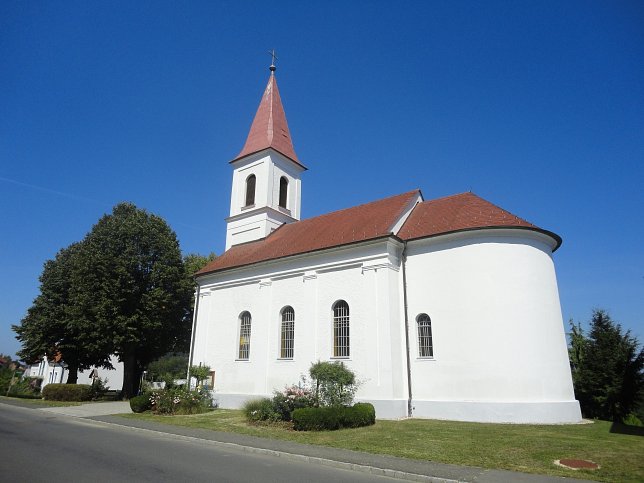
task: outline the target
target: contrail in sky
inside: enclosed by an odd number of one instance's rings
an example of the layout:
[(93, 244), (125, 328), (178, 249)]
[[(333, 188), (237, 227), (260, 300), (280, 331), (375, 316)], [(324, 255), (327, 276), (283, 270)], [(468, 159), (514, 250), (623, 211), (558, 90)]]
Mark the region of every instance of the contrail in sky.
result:
[[(86, 201), (98, 204), (110, 208), (110, 204), (93, 199), (65, 192), (55, 190), (7, 178), (0, 176), (0, 180), (5, 182), (51, 194), (77, 200)], [(182, 226), (204, 232), (210, 233), (210, 230), (207, 230), (202, 227), (187, 224), (180, 222), (174, 222), (174, 224)]]
[(47, 188), (31, 184), (18, 181), (0, 176), (0, 181), (7, 182), (16, 185), (33, 189), (43, 192), (60, 196), (72, 199), (87, 201), (109, 207), (110, 205), (106, 203), (93, 199), (65, 192), (54, 190)]

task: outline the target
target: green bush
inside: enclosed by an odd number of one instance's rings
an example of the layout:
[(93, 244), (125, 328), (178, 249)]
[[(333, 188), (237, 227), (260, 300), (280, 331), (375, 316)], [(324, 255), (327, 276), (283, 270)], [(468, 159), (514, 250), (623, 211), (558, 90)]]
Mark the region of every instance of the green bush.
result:
[(92, 399), (93, 393), (91, 385), (81, 384), (65, 384), (53, 383), (45, 386), (42, 391), (42, 395), (45, 400), (60, 401), (88, 401)]
[(29, 377), (25, 378), (20, 378), (16, 377), (7, 394), (6, 389), (3, 394), (12, 397), (26, 398), (41, 399), (40, 389), (42, 380), (41, 378), (33, 378)]
[(358, 403), (351, 407), (336, 406), (309, 408), (298, 409), (294, 410), (292, 416), (295, 430), (302, 431), (310, 431), (333, 430), (341, 428), (355, 428), (375, 424), (375, 410), (372, 404), (368, 403)]
[(335, 430), (340, 428), (341, 414), (344, 408), (336, 405), (331, 407), (326, 407), (304, 408), (294, 410), (292, 414), (294, 429), (298, 431), (310, 431)]
[(353, 406), (343, 408), (340, 423), (342, 427), (353, 428), (361, 427), (375, 424), (375, 409), (373, 405), (369, 403), (357, 403)]
[(107, 378), (102, 379), (98, 378), (90, 385), (92, 394), (91, 397), (92, 400), (97, 400), (103, 397), (107, 392), (106, 383), (107, 385)]
[(151, 399), (151, 393), (146, 393), (134, 397), (129, 400), (131, 409), (135, 413), (141, 413), (152, 408)]
[(631, 413), (624, 418), (622, 422), (627, 425), (640, 427), (644, 426), (644, 425), (637, 415), (633, 413)]
[(11, 383), (12, 379), (14, 375), (14, 371), (7, 367), (2, 367), (0, 370), (0, 394), (5, 395)]
[(279, 421), (281, 418), (280, 414), (274, 409), (273, 402), (270, 398), (261, 398), (259, 399), (253, 399), (246, 401), (242, 407), (242, 410), (247, 420), (252, 422), (263, 421), (273, 421), (271, 422)]
[(322, 406), (351, 406), (354, 396), (359, 386), (354, 373), (341, 362), (322, 362), (318, 361), (310, 366), (309, 373), (313, 381), (315, 397), (317, 405)]
[(190, 367), (189, 371), (190, 375), (190, 379), (195, 378), (195, 388), (202, 388), (203, 382), (208, 380), (211, 371), (210, 366), (204, 365), (200, 365), (196, 366), (194, 365)]

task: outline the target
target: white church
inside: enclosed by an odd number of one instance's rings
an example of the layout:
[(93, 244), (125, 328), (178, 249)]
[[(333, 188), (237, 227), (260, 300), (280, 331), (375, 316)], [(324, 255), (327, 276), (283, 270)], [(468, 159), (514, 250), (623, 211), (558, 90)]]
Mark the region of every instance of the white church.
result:
[(302, 173), (307, 169), (295, 153), (272, 66), (270, 77), (245, 143), (240, 153), (230, 163), (233, 169), (230, 214), (227, 221), (226, 251), (197, 274), (198, 283), (190, 358), (191, 364), (211, 366), (216, 399), (223, 408), (238, 408), (248, 399), (266, 396), (298, 381), (315, 361), (342, 361), (355, 372), (361, 383), (356, 399), (374, 404), (378, 418), (413, 417), (488, 422), (540, 423), (573, 423), (582, 420), (579, 405), (574, 396), (553, 257), (562, 239), (469, 192), (426, 201), (418, 189), (301, 221)]

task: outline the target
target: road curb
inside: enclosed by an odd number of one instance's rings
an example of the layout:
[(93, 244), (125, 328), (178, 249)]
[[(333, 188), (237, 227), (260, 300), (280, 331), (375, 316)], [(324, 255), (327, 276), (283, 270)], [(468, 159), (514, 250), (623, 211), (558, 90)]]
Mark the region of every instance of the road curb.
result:
[(67, 416), (87, 421), (143, 432), (152, 433), (188, 441), (196, 441), (210, 444), (215, 446), (231, 448), (249, 453), (274, 456), (294, 461), (310, 463), (369, 474), (376, 476), (382, 476), (410, 481), (434, 483), (460, 483), (465, 480), (458, 480), (431, 476), (372, 466), (346, 462), (323, 458), (263, 448), (213, 440), (161, 431), (94, 419), (74, 416)]

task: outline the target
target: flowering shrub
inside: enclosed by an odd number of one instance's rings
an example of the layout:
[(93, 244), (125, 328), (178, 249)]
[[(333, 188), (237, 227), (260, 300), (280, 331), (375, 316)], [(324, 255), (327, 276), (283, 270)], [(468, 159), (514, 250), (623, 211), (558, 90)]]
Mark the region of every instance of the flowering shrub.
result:
[(246, 402), (242, 409), (249, 422), (267, 421), (272, 422), (284, 421), (288, 422), (293, 421), (295, 430), (330, 430), (342, 427), (359, 427), (375, 423), (375, 410), (371, 404), (360, 403), (352, 406), (354, 395), (359, 385), (353, 372), (342, 363), (318, 362), (311, 365), (310, 374), (314, 384), (309, 384), (306, 377), (302, 376), (299, 384), (286, 387), (283, 391), (275, 391), (272, 398), (253, 399)]
[(243, 409), (245, 415), (248, 421), (254, 422), (261, 421), (268, 421), (272, 422), (281, 421), (292, 421), (292, 413), (295, 409), (312, 407), (315, 401), (313, 393), (307, 383), (304, 377), (298, 385), (288, 386), (282, 391), (275, 391), (272, 399), (265, 398), (249, 400), (244, 404)]
[(315, 401), (313, 393), (308, 387), (304, 387), (301, 385), (297, 386), (286, 387), (282, 392), (275, 391), (272, 401), (274, 411), (279, 414), (281, 419), (284, 421), (292, 421), (292, 412), (296, 409), (309, 407), (313, 407)]
[(178, 388), (163, 389), (158, 391), (153, 392), (150, 396), (150, 402), (154, 411), (159, 414), (165, 414), (169, 415), (180, 414), (194, 414), (204, 412), (211, 408), (212, 402), (210, 395), (208, 393), (196, 391), (190, 391), (179, 386)]

